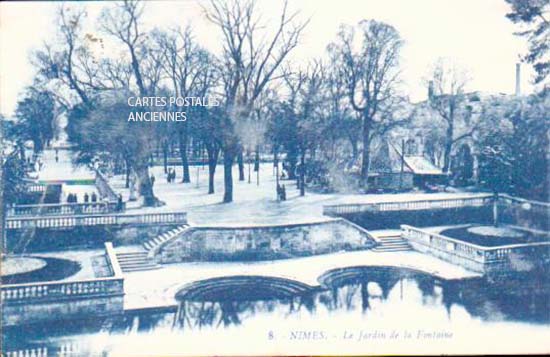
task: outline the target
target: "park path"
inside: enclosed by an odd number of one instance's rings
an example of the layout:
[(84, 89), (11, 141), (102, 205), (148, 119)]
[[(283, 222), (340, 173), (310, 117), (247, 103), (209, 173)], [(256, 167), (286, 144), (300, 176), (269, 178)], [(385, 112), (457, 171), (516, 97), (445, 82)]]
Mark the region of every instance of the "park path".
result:
[[(148, 213), (168, 211), (187, 211), (190, 223), (213, 226), (218, 225), (262, 225), (319, 222), (330, 218), (323, 215), (323, 205), (346, 203), (360, 203), (389, 202), (425, 199), (469, 197), (480, 195), (475, 193), (429, 193), (416, 192), (392, 194), (366, 194), (320, 193), (307, 190), (305, 197), (300, 197), (294, 181), (279, 181), (284, 184), (287, 192), (287, 201), (276, 201), (276, 182), (272, 163), (261, 163), (259, 186), (253, 171), (250, 184), (248, 180), (248, 173), (245, 169), (245, 181), (238, 181), (238, 168), (236, 164), (233, 170), (234, 188), (234, 202), (222, 204), (223, 196), (223, 166), (219, 165), (216, 170), (215, 183), (216, 193), (207, 194), (208, 182), (208, 168), (191, 167), (191, 183), (181, 183), (181, 167), (176, 167), (177, 175), (176, 182), (170, 183), (166, 181), (162, 165), (150, 168), (151, 174), (155, 176), (154, 193), (165, 205), (161, 207), (147, 207), (131, 208), (132, 213)], [(124, 188), (124, 174), (111, 177), (109, 181), (116, 191), (121, 192), (126, 201), (130, 191)]]
[(72, 151), (63, 149), (58, 149), (58, 160), (56, 161), (56, 149), (45, 149), (41, 155), (41, 159), (44, 165), (41, 170), (38, 171), (38, 179), (41, 181), (56, 181), (79, 180), (91, 180), (95, 179), (95, 173), (85, 165), (74, 165), (73, 160), (76, 154)]

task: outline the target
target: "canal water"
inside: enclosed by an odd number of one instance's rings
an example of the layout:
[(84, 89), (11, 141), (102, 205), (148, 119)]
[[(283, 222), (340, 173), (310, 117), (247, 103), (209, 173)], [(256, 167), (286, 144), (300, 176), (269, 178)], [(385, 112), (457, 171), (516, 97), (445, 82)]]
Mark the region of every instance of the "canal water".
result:
[(32, 350), (35, 355), (97, 355), (138, 356), (202, 354), (375, 353), (419, 353), (513, 351), (550, 350), (550, 298), (548, 278), (541, 277), (502, 279), (497, 282), (480, 279), (452, 282), (440, 281), (428, 275), (400, 269), (355, 267), (327, 272), (320, 278), (323, 288), (308, 289), (300, 284), (254, 277), (248, 282), (242, 277), (213, 282), (196, 283), (178, 293), (179, 305), (177, 311), (149, 313), (129, 313), (118, 316), (10, 328), (3, 331), (3, 349), (9, 357)]

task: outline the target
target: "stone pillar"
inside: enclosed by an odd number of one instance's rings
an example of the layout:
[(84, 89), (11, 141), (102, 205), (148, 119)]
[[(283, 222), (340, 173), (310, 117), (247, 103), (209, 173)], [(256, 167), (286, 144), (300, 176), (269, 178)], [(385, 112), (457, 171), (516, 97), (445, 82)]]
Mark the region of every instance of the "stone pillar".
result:
[(478, 183), (479, 177), (479, 156), (477, 153), (473, 153), (473, 167), (472, 178), (474, 181), (474, 182)]
[(520, 96), (521, 94), (521, 63), (516, 63), (516, 77), (515, 90), (515, 94), (516, 96)]
[(498, 227), (498, 221), (499, 217), (498, 216), (498, 203), (499, 199), (498, 192), (496, 192), (494, 193), (493, 202), (493, 225), (496, 227)]

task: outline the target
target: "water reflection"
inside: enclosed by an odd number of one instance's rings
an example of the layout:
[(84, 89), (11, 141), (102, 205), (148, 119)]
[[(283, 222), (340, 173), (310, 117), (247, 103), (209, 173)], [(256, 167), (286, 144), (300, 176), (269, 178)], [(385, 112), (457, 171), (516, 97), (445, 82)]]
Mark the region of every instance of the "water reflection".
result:
[(416, 271), (383, 267), (354, 267), (329, 271), (320, 277), (321, 289), (315, 289), (293, 281), (260, 277), (234, 277), (196, 282), (178, 292), (179, 305), (176, 312), (129, 314), (83, 321), (62, 322), (43, 325), (8, 328), (3, 331), (5, 351), (46, 348), (58, 352), (78, 344), (81, 352), (96, 349), (107, 353), (121, 344), (119, 337), (144, 336), (148, 335), (160, 337), (169, 334), (185, 335), (208, 331), (209, 336), (220, 337), (223, 331), (236, 330), (246, 335), (253, 334), (261, 322), (268, 321), (269, 326), (312, 326), (316, 328), (329, 328), (351, 320), (376, 326), (384, 323), (396, 325), (411, 320), (417, 323), (439, 321), (460, 329), (468, 329), (471, 319), (479, 319), (481, 327), (513, 321), (523, 323), (515, 327), (520, 333), (527, 323), (547, 328), (550, 323), (550, 286), (548, 278), (523, 276), (492, 281), (484, 279), (473, 279), (465, 281), (443, 281)]

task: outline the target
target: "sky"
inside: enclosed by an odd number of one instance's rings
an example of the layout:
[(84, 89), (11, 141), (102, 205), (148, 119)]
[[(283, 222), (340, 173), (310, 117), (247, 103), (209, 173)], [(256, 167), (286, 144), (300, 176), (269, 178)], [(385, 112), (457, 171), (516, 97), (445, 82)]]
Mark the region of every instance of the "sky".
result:
[[(326, 47), (334, 39), (341, 23), (353, 25), (364, 19), (376, 19), (393, 25), (400, 33), (405, 42), (402, 52), (402, 73), (405, 93), (414, 101), (425, 99), (427, 92), (424, 81), (429, 67), (439, 58), (447, 58), (468, 70), (471, 78), (466, 90), (513, 94), (515, 89), (515, 65), (519, 55), (525, 53), (525, 39), (513, 35), (519, 29), (505, 17), (509, 7), (503, 0), (289, 0), (289, 7), (294, 11), (299, 11), (299, 19), (309, 20), (299, 46), (292, 54), (291, 60), (296, 63), (304, 63), (325, 53)], [(30, 62), (30, 52), (56, 38), (56, 11), (62, 2), (1, 2), (0, 7), (0, 114), (12, 116), (18, 99), (25, 87), (31, 84), (35, 69)], [(205, 47), (217, 53), (221, 47), (219, 30), (205, 19), (202, 7), (208, 2), (200, 0), (181, 0), (177, 1), (150, 1), (145, 4), (144, 28), (160, 27), (164, 29), (190, 25), (194, 28), (196, 39)], [(88, 13), (88, 23), (85, 31), (102, 36), (94, 26), (101, 10), (112, 5), (107, 2), (93, 2), (71, 3), (70, 6), (85, 6)], [(271, 24), (275, 21), (282, 2), (278, 0), (258, 0), (256, 5), (264, 20)], [(533, 89), (531, 82), (534, 73), (525, 63), (522, 67), (522, 93), (530, 93)]]

